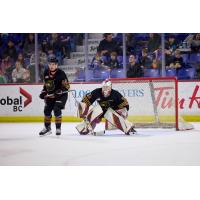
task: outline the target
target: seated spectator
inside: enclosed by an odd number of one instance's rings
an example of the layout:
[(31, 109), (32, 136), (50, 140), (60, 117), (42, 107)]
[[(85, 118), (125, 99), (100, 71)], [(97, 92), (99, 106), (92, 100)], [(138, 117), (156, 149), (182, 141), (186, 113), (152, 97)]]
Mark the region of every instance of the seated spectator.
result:
[(193, 52), (200, 52), (200, 33), (197, 33), (194, 37), (191, 42), (191, 48)]
[(45, 67), (48, 66), (47, 58), (47, 54), (41, 51), (39, 51), (39, 64)]
[(151, 66), (152, 69), (160, 69), (160, 61), (156, 59), (153, 59)]
[(33, 33), (29, 33), (27, 36), (26, 41), (25, 39), (24, 47), (23, 51), (25, 56), (26, 57), (30, 58), (31, 56), (35, 51), (35, 40), (34, 35)]
[(101, 53), (101, 56), (106, 56), (110, 57), (111, 52), (116, 52), (119, 56), (122, 53), (120, 48), (115, 40), (113, 40), (113, 34), (111, 33), (105, 33), (104, 35), (104, 39), (101, 41), (100, 42), (99, 47), (98, 45), (97, 51)]
[(2, 61), (0, 67), (1, 70), (3, 74), (5, 74), (7, 69), (10, 69), (8, 68), (12, 67), (13, 63), (12, 60), (11, 60), (9, 55), (5, 53), (4, 53), (2, 57)]
[(169, 65), (173, 62), (174, 56), (172, 55), (172, 51), (170, 50), (165, 49), (165, 65), (167, 66), (171, 66)]
[(142, 68), (150, 68), (151, 66), (152, 60), (151, 60), (149, 56), (148, 58), (148, 49), (147, 48), (143, 48), (142, 51), (142, 55), (139, 59), (139, 63)]
[(104, 68), (104, 64), (105, 64), (101, 57), (101, 53), (99, 52), (97, 52), (91, 63), (91, 67), (94, 69), (99, 68)]
[[(48, 67), (47, 61), (47, 57), (46, 53), (41, 50), (39, 50), (39, 71), (40, 81), (43, 81), (43, 74), (44, 70)], [(32, 82), (36, 81), (34, 80), (35, 78), (35, 54), (32, 54), (31, 58), (30, 59), (30, 64), (28, 68), (29, 68), (30, 73), (31, 77), (30, 76), (31, 82)]]
[(136, 60), (134, 55), (130, 55), (129, 58), (129, 63), (127, 67), (127, 78), (133, 78), (142, 77), (144, 73), (143, 74), (143, 69), (139, 66), (141, 65), (136, 64)]
[(183, 57), (182, 59), (180, 50), (176, 50), (175, 53), (175, 55), (172, 61), (169, 66), (170, 68), (174, 68), (178, 69), (184, 66), (185, 65), (183, 61)]
[(41, 51), (39, 51), (39, 75), (41, 80), (43, 81), (43, 77), (44, 71), (48, 66), (47, 57), (46, 53), (45, 53)]
[(15, 69), (13, 69), (12, 74), (12, 79), (14, 83), (21, 83), (28, 82), (30, 79), (30, 74), (29, 70), (26, 69), (22, 67), (21, 63), (18, 61), (16, 61), (15, 65)]
[(5, 50), (4, 49), (4, 53), (8, 55), (13, 61), (16, 61), (17, 57), (17, 53), (14, 42), (12, 39), (9, 39), (7, 43), (7, 46)]
[(111, 55), (110, 59), (107, 64), (107, 66), (111, 69), (116, 69), (120, 68), (120, 65), (117, 59), (117, 53), (116, 52), (112, 52)]
[(175, 51), (178, 47), (178, 42), (176, 40), (175, 36), (171, 34), (172, 35), (169, 35), (168, 39), (165, 44), (165, 49), (170, 50), (172, 53), (175, 52)]
[(25, 68), (27, 67), (25, 63), (23, 53), (19, 53), (17, 59), (17, 61), (19, 61), (24, 69)]
[(41, 44), (40, 42), (40, 47), (42, 51), (43, 52), (47, 54), (48, 52), (48, 44), (47, 39), (42, 39)]
[(7, 82), (6, 78), (0, 68), (0, 84), (4, 83), (8, 83)]
[(158, 50), (161, 45), (161, 38), (159, 34), (154, 33), (150, 33), (149, 36), (148, 45), (147, 43), (148, 48), (148, 52), (153, 53), (157, 50)]
[(2, 33), (0, 33), (0, 59), (1, 61), (3, 50), (3, 42)]

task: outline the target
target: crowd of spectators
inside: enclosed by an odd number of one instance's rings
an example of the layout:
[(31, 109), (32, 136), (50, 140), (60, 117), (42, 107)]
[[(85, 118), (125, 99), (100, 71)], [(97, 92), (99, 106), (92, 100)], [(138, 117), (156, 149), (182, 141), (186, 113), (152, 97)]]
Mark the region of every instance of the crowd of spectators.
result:
[[(10, 34), (2, 33), (0, 35), (0, 83), (17, 83), (26, 82), (28, 83), (35, 82), (35, 34), (31, 33), (14, 33)], [(39, 76), (41, 82), (42, 80), (42, 75), (44, 70), (47, 65), (47, 57), (52, 54), (56, 55), (59, 61), (59, 64), (62, 64), (64, 58), (70, 58), (70, 53), (75, 50), (75, 45), (81, 45), (83, 38), (83, 34), (69, 34), (46, 33), (42, 34), (38, 34), (38, 38)]]
[[(25, 82), (30, 83), (35, 82), (35, 34), (31, 33), (22, 34), (16, 33), (9, 34), (1, 33), (0, 36), (0, 83), (20, 83)], [(161, 55), (161, 34), (152, 33), (146, 34), (148, 33), (138, 34), (128, 33), (125, 34), (126, 48), (126, 61), (127, 77), (142, 77), (147, 69), (155, 69), (160, 70), (162, 58)], [(47, 57), (52, 54), (56, 55), (60, 64), (63, 64), (64, 57), (65, 58), (69, 59), (72, 52), (76, 50), (76, 45), (83, 45), (83, 40), (84, 34), (79, 33), (73, 34), (67, 33), (63, 34), (53, 33), (45, 33), (41, 34), (38, 34), (38, 47), (39, 79), (41, 82), (43, 78), (42, 75), (44, 70), (47, 66)], [(166, 69), (176, 69), (178, 72), (181, 68), (188, 67), (195, 67), (196, 71), (200, 78), (200, 64), (197, 62), (192, 65), (185, 58), (185, 53), (189, 59), (190, 54), (196, 53), (194, 54), (200, 53), (200, 33), (195, 34), (165, 34), (165, 59)], [(122, 34), (103, 33), (103, 38), (100, 42), (95, 56), (90, 64), (90, 69), (101, 69), (106, 70), (119, 69), (123, 68)]]
[[(126, 76), (134, 78), (137, 77), (141, 77), (145, 75), (145, 71), (149, 69), (157, 69), (160, 74), (161, 68), (162, 57), (161, 44), (161, 34), (152, 33), (146, 34), (133, 34), (129, 33), (125, 34), (126, 48), (126, 67), (127, 71)], [(165, 65), (166, 69), (176, 69), (177, 73), (181, 69), (187, 67), (194, 67), (188, 60), (184, 60), (182, 56), (187, 56), (188, 59), (191, 54), (200, 52), (200, 34), (198, 33), (196, 34), (165, 34)], [(122, 34), (115, 35), (111, 33), (104, 33), (104, 39), (100, 43), (97, 49), (97, 54), (93, 59), (90, 68), (95, 69), (118, 69), (123, 67), (122, 60), (123, 62), (122, 53)], [(197, 62), (195, 67), (198, 73), (198, 67), (199, 63)], [(188, 35), (189, 37), (189, 41), (187, 41)], [(200, 71), (200, 65), (199, 67), (199, 73)]]

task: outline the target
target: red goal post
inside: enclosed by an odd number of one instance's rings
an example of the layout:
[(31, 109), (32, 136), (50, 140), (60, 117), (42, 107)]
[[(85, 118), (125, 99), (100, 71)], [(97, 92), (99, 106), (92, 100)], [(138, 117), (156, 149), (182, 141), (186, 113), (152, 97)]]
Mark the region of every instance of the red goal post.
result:
[(193, 129), (193, 126), (187, 122), (181, 117), (179, 112), (178, 95), (178, 80), (174, 77), (165, 77), (161, 78), (135, 78), (113, 79), (111, 78), (113, 89), (117, 90), (128, 100), (129, 104), (129, 115), (128, 119), (134, 123), (136, 127), (147, 128), (174, 128), (177, 130), (184, 130)]

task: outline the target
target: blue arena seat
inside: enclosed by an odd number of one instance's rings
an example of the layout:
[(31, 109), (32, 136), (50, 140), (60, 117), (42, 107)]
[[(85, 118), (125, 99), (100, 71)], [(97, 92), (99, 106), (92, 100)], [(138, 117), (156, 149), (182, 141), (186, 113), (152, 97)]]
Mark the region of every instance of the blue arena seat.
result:
[(110, 70), (101, 70), (101, 79), (106, 80), (104, 79), (110, 78)]
[(166, 76), (168, 77), (172, 77), (177, 76), (177, 74), (176, 69), (172, 68), (168, 68), (170, 69), (166, 69)]
[(99, 82), (97, 81), (102, 81), (110, 77), (110, 71), (108, 70), (95, 69), (93, 70), (89, 70), (89, 74), (88, 75), (89, 81), (95, 81)]
[(200, 53), (194, 53), (190, 55), (189, 58), (189, 62), (192, 63), (200, 62)]
[(144, 73), (144, 77), (160, 77), (160, 74), (158, 69), (145, 69)]
[(112, 71), (111, 69), (110, 76), (112, 78), (125, 78), (123, 71), (123, 69), (113, 69)]
[(85, 81), (85, 71), (83, 70), (79, 70), (78, 74), (77, 75), (77, 76), (74, 81), (75, 81), (79, 82), (80, 80), (80, 82)]
[(183, 57), (183, 61), (186, 65), (188, 62), (189, 58), (189, 54), (181, 54), (182, 59)]
[(100, 79), (101, 77), (101, 70), (93, 70), (93, 78), (96, 79)]
[(183, 69), (179, 69), (178, 72), (178, 79), (183, 79), (181, 80), (186, 79), (194, 79), (195, 73), (196, 73), (196, 69), (194, 68), (181, 68)]

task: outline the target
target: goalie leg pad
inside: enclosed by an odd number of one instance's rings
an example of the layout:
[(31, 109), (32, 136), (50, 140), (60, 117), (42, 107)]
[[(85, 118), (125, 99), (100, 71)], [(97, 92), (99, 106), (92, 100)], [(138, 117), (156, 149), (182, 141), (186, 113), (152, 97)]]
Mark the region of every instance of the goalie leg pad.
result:
[(88, 107), (87, 104), (83, 102), (79, 102), (78, 105), (78, 111), (77, 116), (81, 118), (85, 117), (87, 114), (89, 109), (89, 105)]
[(100, 122), (101, 121), (101, 117), (103, 113), (103, 111), (100, 105), (98, 104), (95, 106), (89, 111), (87, 116), (86, 117), (87, 121), (90, 123), (93, 128), (95, 128), (96, 124)]
[(85, 120), (83, 121), (76, 126), (77, 131), (81, 134), (79, 135), (86, 135), (90, 133), (90, 129), (88, 125)]
[(82, 122), (76, 126), (76, 128), (81, 135), (85, 135), (91, 133), (91, 135), (94, 131), (94, 129), (97, 123), (99, 123), (101, 118), (100, 116), (102, 115), (103, 111), (98, 103), (97, 105), (92, 108), (88, 113), (83, 122)]
[(106, 119), (105, 124), (105, 130), (116, 130), (117, 129), (116, 126), (111, 123)]
[(113, 109), (109, 108), (105, 114), (104, 117), (112, 124), (122, 131), (126, 134), (129, 134), (130, 130), (131, 130), (135, 127), (134, 126), (132, 123), (125, 119), (121, 116), (115, 111)]

